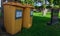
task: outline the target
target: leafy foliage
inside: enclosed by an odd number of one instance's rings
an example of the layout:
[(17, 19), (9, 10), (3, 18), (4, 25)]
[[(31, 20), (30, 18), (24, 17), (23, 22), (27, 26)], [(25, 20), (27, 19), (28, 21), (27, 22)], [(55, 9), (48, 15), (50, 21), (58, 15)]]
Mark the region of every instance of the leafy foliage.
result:
[(48, 1), (50, 4), (51, 5), (52, 5), (54, 0), (48, 0)]
[(29, 4), (34, 5), (34, 0), (20, 0), (22, 4)]
[(55, 4), (51, 7), (53, 7), (56, 8), (54, 7), (59, 8), (60, 4), (60, 0), (48, 0), (50, 4), (50, 5)]

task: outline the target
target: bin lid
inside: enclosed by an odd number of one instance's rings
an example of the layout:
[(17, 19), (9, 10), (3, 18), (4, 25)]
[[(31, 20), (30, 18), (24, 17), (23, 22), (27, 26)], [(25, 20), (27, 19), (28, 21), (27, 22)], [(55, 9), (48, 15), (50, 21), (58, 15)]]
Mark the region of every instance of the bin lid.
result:
[(26, 7), (21, 4), (22, 3), (14, 2), (9, 2), (5, 3), (4, 1), (3, 5), (8, 5), (13, 6), (22, 7)]

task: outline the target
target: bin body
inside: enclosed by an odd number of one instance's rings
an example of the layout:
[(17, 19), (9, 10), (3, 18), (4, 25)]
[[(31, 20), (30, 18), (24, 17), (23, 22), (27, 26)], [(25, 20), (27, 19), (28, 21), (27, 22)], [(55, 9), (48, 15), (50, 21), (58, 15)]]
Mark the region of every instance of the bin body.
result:
[(32, 20), (31, 11), (32, 7), (28, 6), (27, 5), (24, 9), (23, 14), (23, 27), (29, 29), (32, 25)]
[[(22, 21), (22, 13), (19, 15), (21, 15), (20, 18), (18, 14), (20, 9), (22, 11), (24, 10), (22, 8), (17, 6), (16, 4), (15, 6), (8, 4), (10, 5), (6, 4), (4, 6), (4, 25), (7, 32), (13, 35), (14, 34), (15, 34), (20, 31), (21, 31)], [(17, 14), (17, 12), (18, 12), (18, 13)]]

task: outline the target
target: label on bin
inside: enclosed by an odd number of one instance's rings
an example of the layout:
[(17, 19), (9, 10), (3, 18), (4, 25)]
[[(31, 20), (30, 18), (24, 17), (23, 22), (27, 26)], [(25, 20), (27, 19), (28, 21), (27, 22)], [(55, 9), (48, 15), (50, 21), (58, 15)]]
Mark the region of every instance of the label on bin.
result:
[(31, 10), (30, 15), (31, 16), (33, 16), (33, 10)]
[(16, 18), (21, 18), (22, 16), (22, 10), (16, 10)]

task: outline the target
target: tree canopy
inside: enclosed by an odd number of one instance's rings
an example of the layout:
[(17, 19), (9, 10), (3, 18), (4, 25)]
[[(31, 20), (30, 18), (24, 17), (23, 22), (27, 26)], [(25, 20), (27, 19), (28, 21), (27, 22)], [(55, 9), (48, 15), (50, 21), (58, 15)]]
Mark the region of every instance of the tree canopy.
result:
[(29, 4), (33, 5), (34, 4), (34, 0), (20, 0), (21, 2), (21, 3), (25, 4)]

